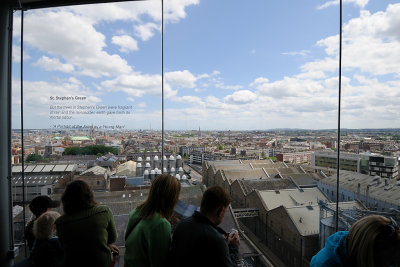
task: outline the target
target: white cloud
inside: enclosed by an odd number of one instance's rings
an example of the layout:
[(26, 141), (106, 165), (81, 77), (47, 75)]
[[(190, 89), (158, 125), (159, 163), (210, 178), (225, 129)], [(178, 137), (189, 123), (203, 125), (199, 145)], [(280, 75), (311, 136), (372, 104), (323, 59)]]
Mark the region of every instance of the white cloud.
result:
[[(49, 120), (50, 112), (50, 105), (74, 105), (78, 103), (75, 101), (57, 101), (49, 99), (52, 96), (83, 96), (87, 98), (84, 100), (80, 100), (78, 104), (85, 105), (95, 105), (103, 100), (94, 92), (85, 87), (79, 80), (74, 78), (58, 82), (46, 82), (42, 81), (36, 82), (28, 81), (24, 81), (24, 114), (26, 122), (25, 128), (36, 128), (45, 127), (43, 128), (51, 127), (50, 123), (66, 123), (61, 120), (55, 121)], [(20, 123), (16, 116), (19, 116), (19, 111), (18, 106), (20, 106), (20, 83), (16, 81), (13, 81), (13, 92), (12, 96), (14, 123)]]
[(284, 55), (295, 56), (300, 56), (304, 57), (308, 55), (310, 52), (310, 50), (301, 50), (301, 51), (285, 52), (281, 53)]
[(73, 65), (76, 71), (81, 74), (94, 77), (107, 76), (131, 72), (132, 70), (125, 60), (118, 55), (111, 55), (104, 51), (105, 43), (105, 36), (96, 30), (88, 19), (73, 14), (69, 12), (61, 11), (57, 12), (40, 10), (30, 12), (25, 18), (25, 27), (24, 40), (27, 45), (34, 47), (53, 56), (62, 57), (66, 64)]
[(74, 70), (74, 66), (70, 64), (62, 64), (58, 58), (50, 58), (46, 56), (42, 56), (36, 63), (36, 65), (46, 70), (51, 71), (59, 71), (67, 73), (73, 72)]
[[(363, 8), (368, 4), (369, 0), (343, 0), (343, 4), (353, 4), (361, 8)], [(317, 9), (322, 9), (335, 5), (339, 5), (340, 1), (338, 0), (332, 0), (328, 1), (323, 4), (318, 6)]]
[(291, 77), (286, 77), (282, 80), (280, 80), (273, 82), (267, 82), (257, 85), (258, 93), (261, 95), (272, 97), (277, 99), (289, 97), (314, 97), (318, 93), (325, 93), (323, 86), (319, 82), (309, 79), (304, 80)]
[[(241, 85), (226, 85), (221, 77), (213, 77), (208, 80), (208, 82), (211, 84), (207, 86), (213, 86), (217, 88), (229, 90), (238, 90), (243, 88), (243, 86)], [(219, 75), (219, 71), (218, 74), (216, 75)]]
[[(20, 46), (14, 45), (12, 47), (12, 60), (15, 62), (21, 62), (21, 50)], [(25, 61), (31, 58), (29, 54), (25, 51), (23, 51), (23, 55), (24, 61)]]
[(241, 91), (237, 91), (232, 94), (227, 96), (224, 98), (225, 102), (232, 104), (246, 104), (254, 102), (257, 99), (257, 95), (254, 93), (248, 90), (239, 90)]
[(147, 24), (143, 24), (134, 26), (135, 34), (137, 36), (142, 40), (145, 41), (149, 40), (150, 38), (154, 36), (154, 31), (158, 30), (159, 32), (161, 27), (161, 26), (158, 25), (154, 23), (145, 23)]
[(111, 41), (112, 43), (117, 45), (121, 47), (120, 48), (119, 50), (124, 53), (128, 53), (130, 51), (135, 51), (139, 50), (137, 41), (130, 36), (128, 35), (123, 35), (119, 36), (113, 36)]
[(263, 77), (258, 77), (260, 78), (256, 78), (251, 84), (250, 82), (250, 87), (253, 87), (259, 85), (257, 84), (262, 84), (270, 82), (269, 81), (268, 79)]
[(137, 106), (137, 107), (141, 108), (145, 108), (147, 106), (146, 102), (140, 102), (142, 103), (138, 103)]
[[(151, 1), (136, 1), (121, 3), (113, 3), (90, 5), (85, 5), (70, 7), (66, 8), (76, 13), (89, 18), (94, 23), (98, 23), (101, 21), (115, 21), (119, 20), (132, 21), (141, 21), (141, 17), (145, 15), (156, 21), (161, 21), (161, 2), (153, 0)], [(185, 8), (189, 6), (199, 4), (199, 0), (169, 0), (164, 3), (164, 16), (165, 22), (177, 22), (186, 17), (186, 13)]]
[[(146, 95), (157, 96), (161, 96), (161, 75), (154, 75), (135, 73), (128, 75), (121, 75), (116, 78), (112, 80), (103, 81), (101, 84), (103, 87), (109, 91), (120, 91), (125, 92), (129, 96), (133, 97), (138, 98), (142, 97)], [(167, 98), (173, 97), (177, 94), (177, 90), (173, 90), (168, 84), (164, 84), (164, 96)]]
[(194, 96), (183, 96), (181, 97), (175, 97), (173, 100), (177, 102), (185, 103), (198, 106), (199, 105), (204, 105), (204, 103), (200, 97)]
[[(400, 61), (397, 59), (400, 58), (400, 34), (398, 30), (400, 26), (400, 4), (388, 6), (385, 12), (382, 11), (372, 14), (368, 11), (362, 11), (359, 18), (352, 19), (343, 26), (343, 60), (342, 64), (343, 68), (357, 70), (375, 75), (395, 74), (400, 78)], [(317, 42), (317, 45), (324, 47), (327, 55), (335, 57), (308, 63), (302, 66), (302, 71), (331, 71), (338, 68), (337, 57), (339, 45), (338, 40), (338, 36), (331, 36)]]
[(195, 84), (197, 79), (194, 75), (187, 70), (182, 70), (184, 71), (177, 71), (169, 72), (165, 73), (165, 77), (167, 82), (174, 86), (182, 87), (187, 88), (194, 88), (196, 84)]

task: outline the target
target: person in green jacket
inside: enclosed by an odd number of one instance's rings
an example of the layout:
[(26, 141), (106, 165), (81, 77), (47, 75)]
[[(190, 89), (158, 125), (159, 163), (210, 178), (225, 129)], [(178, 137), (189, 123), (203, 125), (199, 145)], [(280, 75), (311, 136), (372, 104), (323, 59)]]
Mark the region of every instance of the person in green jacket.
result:
[(68, 184), (63, 194), (61, 199), (63, 206), (64, 214), (55, 221), (58, 236), (63, 248), (63, 266), (70, 267), (90, 266), (103, 267), (109, 267), (112, 261), (112, 252), (119, 253), (118, 247), (112, 244), (117, 240), (117, 234), (112, 212), (107, 206), (99, 205), (95, 202), (93, 192), (86, 182), (80, 180), (76, 180)]
[(171, 226), (168, 220), (172, 215), (174, 208), (178, 201), (181, 187), (180, 182), (175, 178), (170, 175), (162, 174), (157, 177), (152, 183), (148, 196), (145, 202), (140, 205), (130, 213), (125, 236), (126, 244), (126, 249), (124, 259), (124, 267), (152, 267), (165, 266), (170, 245), (171, 239)]

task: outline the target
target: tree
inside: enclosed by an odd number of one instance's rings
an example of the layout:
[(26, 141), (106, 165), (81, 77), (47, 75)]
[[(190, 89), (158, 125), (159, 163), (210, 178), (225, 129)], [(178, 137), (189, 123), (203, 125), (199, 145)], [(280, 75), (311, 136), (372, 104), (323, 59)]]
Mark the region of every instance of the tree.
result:
[(94, 146), (76, 147), (69, 147), (65, 149), (64, 154), (67, 155), (104, 155), (108, 153), (117, 154), (118, 154), (118, 150), (112, 147), (109, 147), (101, 145), (92, 145)]
[(223, 150), (223, 146), (222, 145), (218, 145), (218, 150)]
[(26, 162), (34, 162), (40, 160), (41, 160), (44, 158), (40, 155), (36, 154), (29, 154), (26, 159)]
[(262, 151), (261, 156), (263, 159), (266, 159), (266, 155), (264, 151)]

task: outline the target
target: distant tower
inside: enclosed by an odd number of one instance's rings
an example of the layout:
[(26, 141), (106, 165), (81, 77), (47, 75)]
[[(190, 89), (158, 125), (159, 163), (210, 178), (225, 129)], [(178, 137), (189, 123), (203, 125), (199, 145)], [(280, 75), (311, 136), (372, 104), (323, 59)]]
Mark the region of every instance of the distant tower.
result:
[(90, 126), (90, 136), (93, 141), (95, 134), (93, 124)]
[(200, 127), (199, 125), (198, 138), (202, 137), (201, 136), (201, 132)]

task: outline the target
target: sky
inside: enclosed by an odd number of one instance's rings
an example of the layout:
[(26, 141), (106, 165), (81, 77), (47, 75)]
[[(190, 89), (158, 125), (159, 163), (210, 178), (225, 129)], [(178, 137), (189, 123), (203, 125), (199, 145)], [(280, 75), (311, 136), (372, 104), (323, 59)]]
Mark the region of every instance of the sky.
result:
[[(338, 127), (339, 1), (332, 0), (276, 1), (254, 0), (250, 1), (214, 0), (164, 0), (164, 124), (166, 130), (237, 130), (264, 130), (280, 128), (331, 129)], [(23, 43), (23, 88), (24, 128), (96, 127), (104, 129), (161, 130), (162, 47), (161, 42), (161, 1), (134, 1), (25, 11), (24, 16)], [(343, 0), (343, 26), (341, 128), (400, 128), (400, 2), (386, 0)], [(21, 60), (21, 13), (14, 12), (13, 68), (13, 128), (20, 128), (21, 90), (20, 76)], [(91, 114), (76, 114), (83, 111)], [(67, 114), (53, 114), (61, 111)]]

